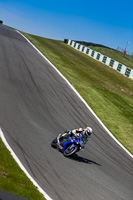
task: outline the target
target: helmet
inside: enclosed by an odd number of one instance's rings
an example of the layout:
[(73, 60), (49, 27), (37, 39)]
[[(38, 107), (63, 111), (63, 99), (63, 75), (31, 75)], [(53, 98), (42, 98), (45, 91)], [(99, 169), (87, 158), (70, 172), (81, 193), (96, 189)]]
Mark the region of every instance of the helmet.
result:
[(92, 128), (88, 127), (87, 126), (85, 130), (86, 134), (91, 135), (92, 133)]

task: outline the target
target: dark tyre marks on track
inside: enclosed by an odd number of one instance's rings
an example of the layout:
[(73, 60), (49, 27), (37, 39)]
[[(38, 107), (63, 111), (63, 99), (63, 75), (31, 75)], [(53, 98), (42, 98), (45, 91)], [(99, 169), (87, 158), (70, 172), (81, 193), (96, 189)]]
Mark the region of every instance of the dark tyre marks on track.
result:
[[(13, 30), (0, 25), (0, 114), (0, 124), (4, 131), (5, 136), (9, 144), (17, 155), (29, 173), (51, 198), (57, 200), (61, 199), (66, 200), (70, 199), (85, 200), (105, 200), (132, 200), (133, 196), (133, 163), (132, 159), (107, 133), (82, 102), (67, 84), (42, 56), (19, 34)], [(66, 129), (72, 129), (80, 126), (83, 127), (87, 125), (92, 126), (94, 133), (83, 151), (81, 151), (71, 159), (65, 158), (62, 154), (51, 147), (51, 141), (60, 133)]]

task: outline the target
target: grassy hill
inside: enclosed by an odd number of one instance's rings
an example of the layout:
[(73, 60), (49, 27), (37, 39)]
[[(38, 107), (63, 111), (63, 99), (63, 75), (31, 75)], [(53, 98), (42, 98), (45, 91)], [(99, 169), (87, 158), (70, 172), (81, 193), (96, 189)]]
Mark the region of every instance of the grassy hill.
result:
[[(61, 41), (53, 40), (23, 33), (60, 71), (71, 83), (81, 95), (106, 126), (123, 145), (133, 154), (133, 107), (133, 82), (130, 78), (125, 77), (116, 71), (84, 54), (78, 51)], [(113, 55), (117, 57), (114, 52)], [(124, 64), (127, 65), (127, 63)]]

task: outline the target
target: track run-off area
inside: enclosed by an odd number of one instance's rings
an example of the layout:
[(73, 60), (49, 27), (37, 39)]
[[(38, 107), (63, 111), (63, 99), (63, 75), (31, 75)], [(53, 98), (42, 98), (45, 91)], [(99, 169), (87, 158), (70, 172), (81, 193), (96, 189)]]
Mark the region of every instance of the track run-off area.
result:
[[(53, 200), (70, 200), (74, 199), (81, 200), (133, 200), (133, 160), (131, 156), (117, 144), (91, 112), (67, 83), (47, 61), (29, 44), (25, 38), (15, 31), (6, 27), (0, 26), (0, 125), (3, 131), (6, 140), (27, 171), (34, 180)], [(83, 151), (81, 151), (72, 158), (66, 158), (58, 151), (51, 147), (51, 142), (58, 134), (63, 132), (67, 129), (71, 129), (87, 126), (91, 126), (94, 132)]]

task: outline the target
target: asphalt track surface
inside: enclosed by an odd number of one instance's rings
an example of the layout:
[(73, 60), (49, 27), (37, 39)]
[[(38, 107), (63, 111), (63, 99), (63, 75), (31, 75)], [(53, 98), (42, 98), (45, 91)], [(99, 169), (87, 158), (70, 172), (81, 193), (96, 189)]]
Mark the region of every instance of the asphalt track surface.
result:
[[(8, 143), (19, 158), (29, 173), (51, 198), (55, 200), (71, 200), (75, 199), (80, 200), (133, 200), (133, 160), (108, 134), (70, 87), (36, 50), (17, 32), (6, 27), (0, 26), (0, 124)], [(92, 126), (94, 133), (83, 151), (81, 151), (71, 159), (65, 157), (58, 151), (50, 147), (51, 142), (57, 135), (67, 129), (71, 129), (86, 126)]]
[(0, 191), (0, 200), (27, 200), (27, 199), (20, 197), (16, 195), (14, 195), (4, 191)]

